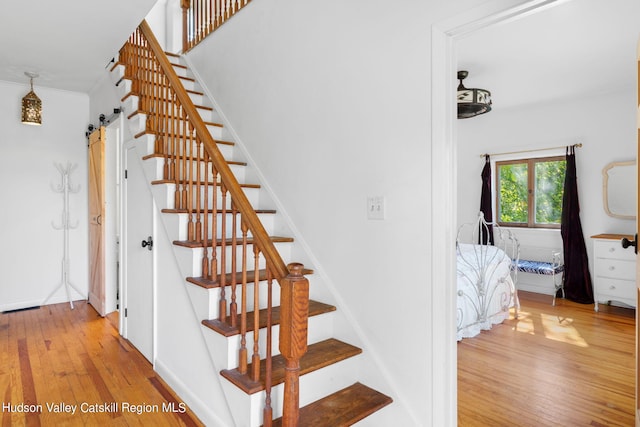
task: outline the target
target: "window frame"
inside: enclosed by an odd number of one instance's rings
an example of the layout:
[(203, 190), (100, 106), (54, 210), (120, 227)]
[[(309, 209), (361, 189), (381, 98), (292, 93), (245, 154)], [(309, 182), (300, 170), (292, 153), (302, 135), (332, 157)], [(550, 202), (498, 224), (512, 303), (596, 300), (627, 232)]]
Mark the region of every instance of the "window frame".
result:
[[(498, 225), (505, 227), (536, 228), (551, 229), (561, 229), (561, 223), (555, 224), (547, 223), (541, 224), (535, 223), (535, 164), (542, 163), (560, 161), (566, 161), (566, 156), (560, 155), (557, 156), (539, 157), (508, 160), (495, 162), (496, 177), (495, 180), (495, 203), (496, 221)], [(527, 164), (527, 222), (518, 223), (512, 222), (504, 222), (500, 221), (501, 214), (500, 209), (500, 167), (504, 165), (511, 165), (514, 164)]]

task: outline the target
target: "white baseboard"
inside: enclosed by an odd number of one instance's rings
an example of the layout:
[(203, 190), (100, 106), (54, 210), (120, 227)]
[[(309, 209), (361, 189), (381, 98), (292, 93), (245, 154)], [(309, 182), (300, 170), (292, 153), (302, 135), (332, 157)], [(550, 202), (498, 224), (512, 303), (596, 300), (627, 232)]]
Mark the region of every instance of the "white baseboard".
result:
[[(65, 296), (57, 296), (49, 299), (45, 304), (42, 299), (17, 302), (12, 303), (8, 304), (0, 305), (0, 312), (24, 309), (41, 306), (48, 305), (63, 303), (69, 303)], [(75, 303), (82, 303), (86, 302), (86, 298), (72, 301)]]
[(192, 393), (188, 386), (181, 381), (173, 372), (160, 361), (156, 359), (154, 365), (154, 369), (160, 376), (172, 389), (179, 398), (184, 401), (191, 410), (206, 426), (217, 427), (229, 427), (229, 425), (224, 423), (212, 410), (212, 405), (202, 401), (199, 396)]

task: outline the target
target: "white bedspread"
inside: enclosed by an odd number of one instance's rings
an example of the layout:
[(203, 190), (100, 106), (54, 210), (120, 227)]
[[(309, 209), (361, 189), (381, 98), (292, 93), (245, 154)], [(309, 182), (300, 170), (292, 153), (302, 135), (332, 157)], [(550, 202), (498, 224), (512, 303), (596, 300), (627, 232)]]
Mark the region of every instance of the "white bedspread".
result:
[(457, 305), (457, 339), (476, 336), (481, 330), (488, 330), (494, 325), (502, 322), (509, 317), (509, 309), (514, 303), (514, 297), (515, 287), (510, 275), (511, 260), (504, 251), (497, 247), (459, 243), (457, 250), (457, 284), (458, 288)]

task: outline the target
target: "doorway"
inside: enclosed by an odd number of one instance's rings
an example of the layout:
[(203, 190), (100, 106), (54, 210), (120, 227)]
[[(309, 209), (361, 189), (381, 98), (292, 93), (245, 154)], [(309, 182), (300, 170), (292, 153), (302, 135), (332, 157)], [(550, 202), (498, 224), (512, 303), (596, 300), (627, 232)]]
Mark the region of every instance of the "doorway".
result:
[(487, 4), (436, 24), (432, 27), (431, 98), (431, 163), (432, 179), (431, 196), (432, 200), (431, 255), (431, 283), (441, 283), (445, 286), (434, 286), (432, 290), (431, 309), (432, 319), (449, 319), (449, 321), (433, 321), (431, 334), (434, 351), (430, 366), (432, 406), (433, 412), (432, 425), (455, 425), (457, 418), (457, 377), (456, 320), (456, 287), (452, 285), (456, 279), (455, 236), (456, 232), (457, 194), (457, 136), (456, 129), (457, 113), (455, 92), (457, 84), (456, 42), (474, 32), (509, 20), (523, 17), (560, 3), (566, 0), (522, 0), (514, 4), (495, 0)]
[(123, 191), (124, 212), (123, 219), (123, 293), (121, 313), (122, 325), (121, 334), (126, 338), (152, 363), (154, 362), (154, 343), (155, 339), (154, 316), (154, 272), (153, 231), (154, 227), (153, 210), (153, 201), (143, 169), (142, 162), (133, 140), (125, 146), (125, 175)]
[(119, 174), (119, 148), (121, 144), (121, 134), (119, 126), (113, 125), (109, 127), (101, 126), (89, 135), (88, 169), (89, 233), (89, 288), (88, 301), (102, 317), (117, 310), (118, 306), (118, 225), (120, 215), (118, 199), (119, 184), (116, 179)]

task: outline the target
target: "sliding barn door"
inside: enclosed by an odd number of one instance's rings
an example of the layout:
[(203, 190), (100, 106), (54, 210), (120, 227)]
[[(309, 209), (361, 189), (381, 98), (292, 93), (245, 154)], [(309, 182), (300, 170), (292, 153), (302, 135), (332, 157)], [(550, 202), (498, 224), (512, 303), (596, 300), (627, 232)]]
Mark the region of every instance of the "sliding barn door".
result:
[(105, 316), (105, 264), (104, 260), (105, 244), (105, 231), (103, 225), (105, 217), (105, 205), (104, 201), (105, 193), (105, 146), (106, 134), (105, 127), (101, 127), (92, 133), (89, 138), (89, 154), (88, 165), (89, 185), (88, 189), (89, 215), (89, 302), (101, 316)]

